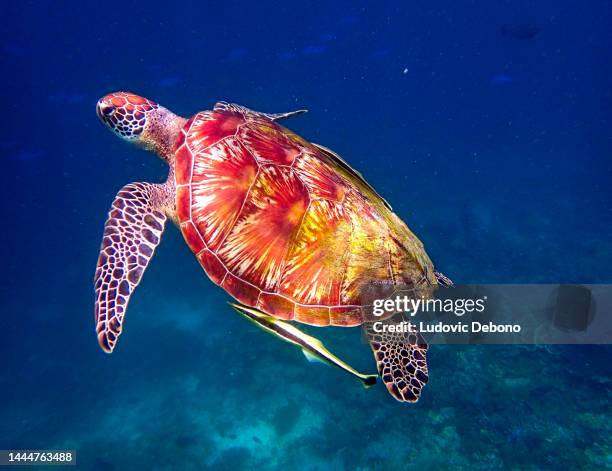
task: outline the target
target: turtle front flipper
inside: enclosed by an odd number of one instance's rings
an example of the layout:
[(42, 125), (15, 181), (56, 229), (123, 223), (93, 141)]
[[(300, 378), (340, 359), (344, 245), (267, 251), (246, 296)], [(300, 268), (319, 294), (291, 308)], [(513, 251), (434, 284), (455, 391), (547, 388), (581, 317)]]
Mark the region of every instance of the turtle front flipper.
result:
[(140, 281), (161, 238), (167, 217), (165, 213), (166, 205), (173, 191), (167, 184), (131, 183), (122, 188), (115, 197), (107, 218), (94, 280), (95, 286), (95, 314), (96, 330), (100, 345), (105, 352), (111, 353), (122, 330), (122, 325), (130, 296)]
[[(374, 328), (375, 322), (368, 322), (363, 325), (367, 337), (374, 354), (380, 377), (392, 396), (400, 402), (417, 402), (422, 389), (428, 380), (428, 373), (426, 361), (427, 344), (419, 332), (376, 332)], [(390, 325), (391, 321), (379, 323), (378, 330), (383, 326)]]

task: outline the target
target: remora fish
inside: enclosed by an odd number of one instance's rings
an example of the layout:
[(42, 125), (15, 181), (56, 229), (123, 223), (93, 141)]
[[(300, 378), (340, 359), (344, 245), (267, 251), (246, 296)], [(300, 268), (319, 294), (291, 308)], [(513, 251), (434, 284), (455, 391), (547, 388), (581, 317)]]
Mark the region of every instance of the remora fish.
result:
[(376, 383), (378, 375), (374, 375), (362, 374), (334, 355), (323, 345), (321, 341), (302, 332), (288, 323), (267, 315), (259, 310), (231, 303), (229, 304), (238, 312), (266, 331), (280, 338), (285, 341), (293, 344), (300, 348), (309, 361), (315, 360), (324, 362), (338, 367), (357, 377), (366, 388)]

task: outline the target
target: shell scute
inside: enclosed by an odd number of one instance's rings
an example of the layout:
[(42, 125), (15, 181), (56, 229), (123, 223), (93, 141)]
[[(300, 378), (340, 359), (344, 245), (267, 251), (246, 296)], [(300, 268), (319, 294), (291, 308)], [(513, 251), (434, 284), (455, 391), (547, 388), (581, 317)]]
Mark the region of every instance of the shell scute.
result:
[(190, 153), (187, 147), (182, 144), (178, 149), (175, 156), (175, 178), (179, 181), (183, 181), (187, 182), (191, 181), (192, 169), (192, 162)]
[(330, 307), (330, 324), (338, 326), (353, 326), (360, 325), (363, 321), (364, 318), (362, 308), (358, 307), (340, 306)]
[(182, 222), (191, 222), (191, 195), (190, 188), (186, 186), (178, 186), (176, 189), (176, 210), (177, 218)]
[(303, 306), (299, 304), (295, 306), (295, 320), (307, 324), (321, 326), (325, 326), (330, 325), (330, 308), (323, 306)]
[(253, 119), (241, 127), (239, 134), (241, 139), (257, 159), (260, 163), (271, 163), (290, 166), (301, 152), (303, 147), (286, 136), (282, 127), (267, 119)]
[(220, 258), (232, 273), (268, 292), (275, 292), (279, 284), (287, 254), (309, 203), (308, 191), (291, 170), (285, 167), (269, 165), (261, 167), (238, 219), (218, 252)]
[(256, 306), (261, 290), (258, 288), (246, 282), (240, 278), (228, 272), (221, 284), (224, 289), (230, 293), (240, 302), (248, 306)]
[(286, 320), (292, 320), (294, 317), (294, 313), (295, 303), (288, 299), (277, 294), (261, 292), (258, 302), (257, 307), (263, 311), (275, 317)]
[[(351, 220), (352, 235), (347, 253), (346, 271), (340, 296), (341, 304), (352, 304), (356, 305), (369, 304), (378, 297), (378, 291), (375, 286), (393, 285), (393, 276), (391, 271), (388, 244), (388, 236), (389, 228), (385, 221), (371, 205), (360, 195), (352, 192), (347, 195), (345, 204), (349, 209), (348, 213)], [(371, 284), (376, 281), (376, 285)]]
[(206, 246), (200, 234), (197, 230), (195, 226), (192, 221), (183, 222), (180, 226), (185, 239), (190, 249), (196, 254), (200, 253)]
[(211, 250), (216, 251), (232, 229), (247, 198), (249, 190), (257, 175), (259, 167), (256, 161), (241, 143), (231, 136), (210, 146), (200, 154), (193, 164), (193, 176), (191, 182), (191, 189), (193, 201), (192, 208), (192, 218)]
[(209, 249), (205, 249), (198, 253), (197, 257), (200, 263), (208, 275), (215, 284), (221, 285), (227, 274), (227, 269)]
[(349, 190), (349, 185), (335, 172), (331, 166), (323, 161), (313, 152), (305, 151), (295, 159), (294, 167), (301, 180), (305, 182), (314, 197), (326, 199), (333, 201), (342, 202), (346, 194)]
[(351, 239), (351, 222), (341, 205), (325, 200), (313, 200), (303, 219), (300, 229), (292, 243), (286, 258), (286, 262), (281, 283), (281, 290), (293, 299), (302, 304), (323, 305), (331, 306), (340, 304), (340, 296)]
[(188, 130), (189, 139), (188, 140), (190, 150), (193, 155), (197, 155), (211, 145), (228, 136), (235, 135), (239, 126), (244, 123), (244, 116), (238, 113), (226, 111), (207, 111), (196, 114)]

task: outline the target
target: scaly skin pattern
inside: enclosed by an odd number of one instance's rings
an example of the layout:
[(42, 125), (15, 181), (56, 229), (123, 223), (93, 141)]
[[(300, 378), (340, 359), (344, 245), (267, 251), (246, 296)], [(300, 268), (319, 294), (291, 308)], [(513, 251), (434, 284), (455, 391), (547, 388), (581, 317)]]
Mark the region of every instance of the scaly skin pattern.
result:
[(144, 130), (146, 114), (151, 111), (159, 109), (159, 105), (149, 100), (138, 95), (125, 92), (118, 92), (108, 95), (103, 98), (98, 105), (97, 109), (97, 113), (100, 119), (114, 132), (119, 136), (127, 140), (140, 136)]
[(124, 317), (132, 293), (141, 280), (142, 276), (148, 265), (161, 238), (168, 213), (174, 209), (174, 189), (172, 184), (155, 184), (138, 182), (125, 185), (118, 193), (113, 202), (106, 221), (94, 281), (96, 301), (95, 306), (96, 331), (99, 343), (103, 350), (108, 353), (112, 352), (122, 329)]
[(177, 218), (186, 241), (211, 279), (239, 301), (278, 318), (315, 325), (355, 326), (369, 319), (367, 307), (383, 291), (391, 295), (390, 288), (430, 290), (437, 282), (432, 264), (421, 243), (375, 192), (355, 172), (338, 162), (331, 153), (310, 143), (273, 121), (270, 116), (238, 106), (219, 103), (214, 110), (199, 113), (186, 123), (178, 140), (175, 161)]
[(107, 95), (98, 101), (96, 111), (100, 120), (119, 137), (140, 147), (156, 153), (173, 168), (176, 139), (187, 120), (174, 114), (165, 108), (152, 101), (135, 94), (127, 92), (116, 92)]
[[(388, 391), (399, 401), (416, 402), (420, 396), (422, 389), (428, 381), (428, 370), (426, 362), (426, 353), (429, 346), (419, 333), (397, 332), (376, 332), (373, 322), (364, 322), (364, 330), (373, 351), (379, 374)], [(391, 321), (398, 324), (404, 320), (401, 314), (397, 314)]]

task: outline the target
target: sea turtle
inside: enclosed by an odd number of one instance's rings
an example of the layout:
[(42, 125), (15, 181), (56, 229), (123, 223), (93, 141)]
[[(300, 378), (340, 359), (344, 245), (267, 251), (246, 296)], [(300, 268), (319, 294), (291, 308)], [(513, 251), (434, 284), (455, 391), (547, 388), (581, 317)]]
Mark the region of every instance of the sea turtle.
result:
[[(316, 326), (356, 326), (371, 322), (364, 307), (370, 305), (376, 286), (403, 286), (425, 294), (447, 278), (436, 272), (421, 243), (370, 185), (339, 156), (327, 148), (307, 141), (277, 123), (306, 110), (275, 114), (257, 112), (235, 104), (218, 102), (213, 110), (203, 111), (185, 120), (155, 102), (129, 92), (117, 92), (105, 96), (97, 102), (97, 116), (118, 136), (156, 154), (169, 165), (168, 179), (162, 184), (141, 182), (127, 184), (117, 193), (107, 217), (95, 277), (95, 322), (99, 342), (104, 352), (112, 352), (120, 335), (129, 299), (146, 269), (161, 238), (167, 218), (179, 227), (185, 240), (212, 281), (238, 301), (237, 309), (267, 330), (303, 348), (304, 352), (329, 360), (320, 343), (284, 321), (295, 321)], [(401, 401), (416, 402), (427, 379), (426, 343), (414, 334), (377, 333), (366, 327), (380, 375), (392, 396)], [(365, 384), (372, 383), (370, 375), (360, 375)]]

